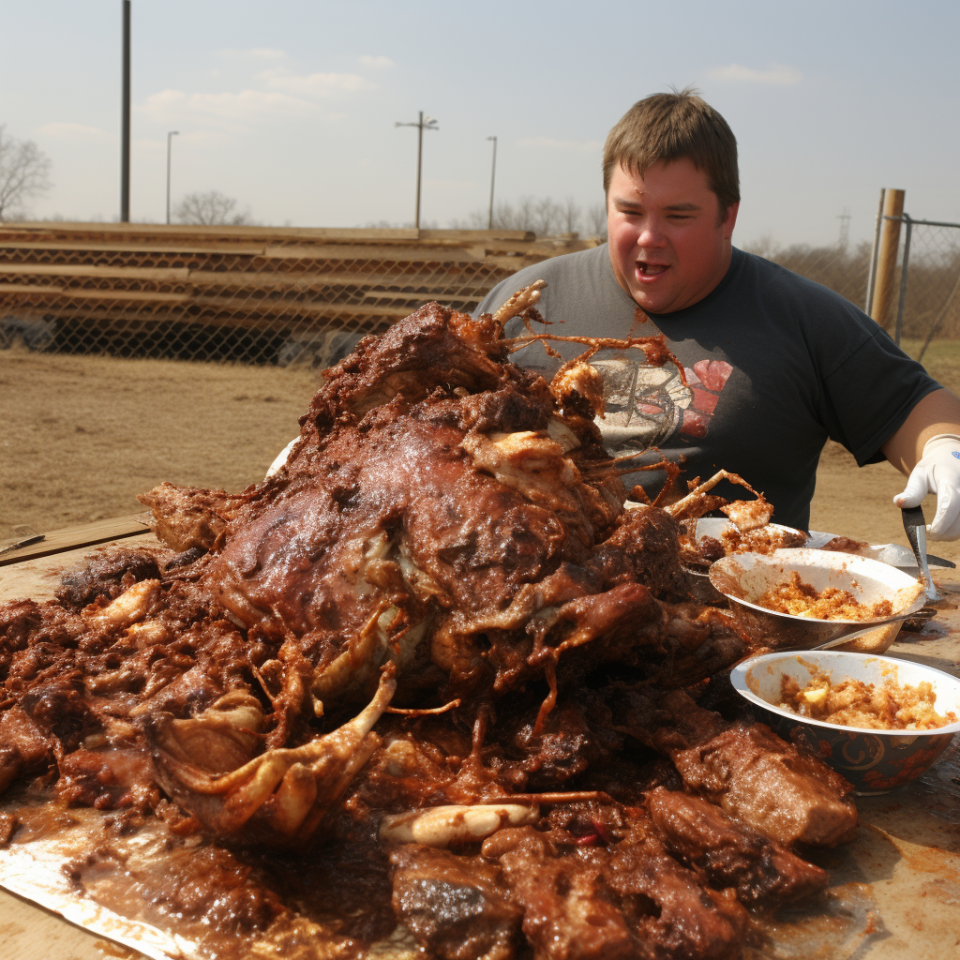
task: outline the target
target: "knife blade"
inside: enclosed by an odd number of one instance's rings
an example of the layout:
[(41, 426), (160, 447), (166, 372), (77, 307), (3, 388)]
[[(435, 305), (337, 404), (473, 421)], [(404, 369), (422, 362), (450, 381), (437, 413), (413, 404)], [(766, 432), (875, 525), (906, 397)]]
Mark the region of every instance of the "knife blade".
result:
[(15, 551), (24, 547), (45, 540), (45, 534), (36, 534), (15, 541), (0, 548), (0, 555)]
[(926, 529), (925, 520), (921, 506), (909, 508), (902, 508), (902, 515), (905, 532), (916, 557), (927, 598), (933, 602), (942, 598), (937, 589), (930, 574), (926, 556)]

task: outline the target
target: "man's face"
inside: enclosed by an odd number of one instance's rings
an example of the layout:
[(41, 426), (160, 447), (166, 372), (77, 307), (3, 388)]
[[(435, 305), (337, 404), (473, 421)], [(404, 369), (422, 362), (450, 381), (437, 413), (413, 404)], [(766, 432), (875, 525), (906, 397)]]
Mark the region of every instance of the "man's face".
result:
[(618, 166), (613, 173), (607, 196), (609, 254), (617, 280), (642, 309), (655, 313), (669, 313), (694, 304), (711, 292), (725, 275), (732, 256), (731, 238), (740, 204), (732, 205), (721, 221), (718, 198), (708, 186), (706, 172), (699, 170), (688, 157), (669, 162), (659, 161), (648, 168), (642, 178)]

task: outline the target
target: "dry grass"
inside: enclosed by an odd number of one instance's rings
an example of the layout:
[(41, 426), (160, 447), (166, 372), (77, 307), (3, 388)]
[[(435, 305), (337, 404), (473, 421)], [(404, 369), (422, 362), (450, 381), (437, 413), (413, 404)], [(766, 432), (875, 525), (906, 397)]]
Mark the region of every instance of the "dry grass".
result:
[[(0, 403), (4, 423), (0, 441), (0, 540), (12, 536), (20, 525), (43, 531), (142, 510), (135, 496), (164, 480), (182, 484), (238, 490), (260, 479), (275, 455), (298, 430), (297, 421), (320, 382), (319, 373), (309, 369), (237, 366), (32, 353), (16, 348), (0, 353)], [(810, 526), (873, 542), (905, 542), (900, 515), (890, 500), (903, 486), (902, 476), (885, 462), (859, 470), (843, 448), (831, 443), (822, 455)], [(927, 367), (944, 385), (960, 393), (960, 342), (946, 341), (933, 345), (924, 359)], [(960, 562), (960, 545), (936, 544), (934, 552)], [(930, 519), (935, 506), (932, 499), (924, 506)], [(904, 345), (915, 354), (920, 345), (910, 342)]]
[(135, 496), (165, 479), (180, 484), (239, 490), (260, 479), (277, 453), (299, 430), (297, 422), (320, 382), (317, 371), (299, 368), (246, 367), (154, 360), (30, 353), (14, 349), (0, 354), (0, 407), (4, 412), (4, 426), (0, 440), (0, 539), (11, 536), (16, 525), (26, 525), (42, 531), (143, 510)]

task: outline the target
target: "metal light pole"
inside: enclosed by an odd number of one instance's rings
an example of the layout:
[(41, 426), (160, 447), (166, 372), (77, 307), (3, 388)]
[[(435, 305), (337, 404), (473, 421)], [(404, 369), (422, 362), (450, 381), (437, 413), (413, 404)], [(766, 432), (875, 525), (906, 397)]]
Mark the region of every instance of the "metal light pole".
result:
[(179, 134), (179, 131), (169, 131), (167, 137), (167, 168), (166, 191), (166, 223), (170, 225), (171, 169), (171, 150), (172, 136)]
[(494, 189), (496, 164), (497, 136), (491, 136), (486, 139), (493, 142), (492, 166), (490, 194), (488, 224), (488, 229), (493, 229), (493, 223)]
[(406, 126), (418, 128), (418, 151), (417, 174), (415, 220), (415, 229), (420, 230), (420, 210), (421, 188), (422, 158), (422, 136), (424, 130), (438, 130), (437, 120), (428, 116), (424, 118), (424, 113), (420, 110), (418, 123), (409, 123), (395, 122), (395, 127), (402, 127)]
[(122, 13), (122, 93), (121, 116), (121, 181), (120, 222), (129, 222), (130, 176), (130, 125), (131, 91), (130, 77), (131, 63), (130, 45), (131, 23), (131, 11), (130, 0), (123, 0)]

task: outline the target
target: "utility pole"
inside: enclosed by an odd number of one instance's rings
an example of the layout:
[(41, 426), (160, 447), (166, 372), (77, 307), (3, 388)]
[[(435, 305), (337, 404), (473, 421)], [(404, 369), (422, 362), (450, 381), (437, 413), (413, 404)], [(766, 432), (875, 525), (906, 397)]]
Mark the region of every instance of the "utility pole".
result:
[(421, 183), (422, 173), (422, 146), (424, 130), (438, 130), (437, 120), (430, 117), (424, 117), (424, 113), (420, 110), (418, 122), (412, 123), (395, 122), (395, 127), (418, 127), (418, 149), (417, 172), (415, 218), (415, 229), (420, 230)]
[(838, 216), (840, 223), (840, 230), (838, 244), (840, 251), (846, 253), (849, 243), (849, 225), (851, 216), (849, 208), (845, 207), (842, 214)]
[(488, 224), (488, 229), (493, 229), (494, 190), (496, 163), (497, 141), (497, 136), (491, 136), (486, 139), (493, 142), (492, 165), (490, 194)]
[(131, 5), (130, 0), (123, 0), (122, 31), (122, 106), (121, 129), (121, 187), (120, 222), (129, 222), (130, 216), (130, 61), (130, 35)]
[(167, 167), (166, 190), (166, 223), (170, 225), (171, 169), (171, 150), (172, 136), (179, 135), (179, 131), (169, 131), (167, 137)]

